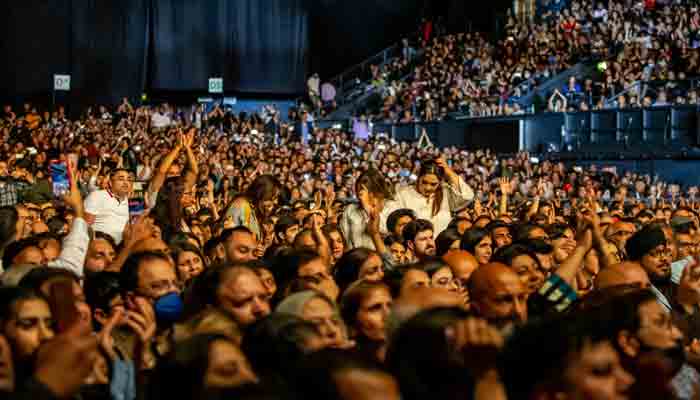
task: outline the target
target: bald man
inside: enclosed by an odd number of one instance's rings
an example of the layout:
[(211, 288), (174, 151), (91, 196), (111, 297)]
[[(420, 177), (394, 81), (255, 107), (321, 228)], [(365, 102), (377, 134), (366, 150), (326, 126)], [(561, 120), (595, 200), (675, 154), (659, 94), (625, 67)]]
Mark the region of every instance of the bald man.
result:
[(595, 283), (596, 289), (605, 289), (613, 286), (628, 285), (637, 285), (641, 288), (648, 289), (651, 285), (649, 278), (646, 272), (639, 263), (633, 262), (624, 262), (610, 266), (600, 271), (596, 278)]
[(503, 331), (508, 330), (516, 323), (526, 322), (528, 315), (527, 300), (528, 296), (527, 291), (517, 274), (507, 265), (499, 263), (489, 263), (476, 269), (469, 280), (469, 292), (472, 300), (471, 307), (475, 314), (485, 319), (491, 324)]
[(449, 265), (453, 273), (453, 276), (460, 282), (461, 286), (466, 289), (469, 279), (473, 273), (478, 267), (478, 261), (472, 254), (464, 250), (453, 249), (448, 251), (443, 257), (443, 261)]
[(479, 266), (477, 259), (470, 253), (464, 250), (458, 250), (449, 250), (443, 257), (443, 261), (449, 265), (452, 271), (454, 277), (459, 283), (460, 291), (464, 298), (464, 302), (467, 307), (470, 307), (470, 298), (468, 288), (468, 283), (470, 278), (473, 273)]

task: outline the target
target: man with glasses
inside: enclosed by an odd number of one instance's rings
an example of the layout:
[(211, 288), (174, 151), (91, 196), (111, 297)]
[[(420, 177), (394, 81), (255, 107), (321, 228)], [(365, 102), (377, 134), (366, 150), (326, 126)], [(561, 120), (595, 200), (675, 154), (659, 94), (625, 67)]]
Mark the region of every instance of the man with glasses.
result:
[(671, 280), (672, 249), (668, 244), (666, 237), (661, 227), (652, 224), (645, 227), (641, 230), (630, 237), (626, 242), (625, 250), (629, 261), (637, 262), (647, 273), (652, 284), (651, 289), (655, 294), (660, 303), (668, 310), (672, 309), (669, 299), (673, 299), (675, 291), (675, 286)]
[(94, 231), (103, 232), (112, 236), (118, 245), (122, 240), (123, 232), (129, 220), (129, 213), (128, 198), (133, 190), (133, 176), (129, 170), (118, 168), (111, 172), (108, 188), (104, 190), (93, 191), (85, 200), (85, 214), (87, 222), (91, 225)]

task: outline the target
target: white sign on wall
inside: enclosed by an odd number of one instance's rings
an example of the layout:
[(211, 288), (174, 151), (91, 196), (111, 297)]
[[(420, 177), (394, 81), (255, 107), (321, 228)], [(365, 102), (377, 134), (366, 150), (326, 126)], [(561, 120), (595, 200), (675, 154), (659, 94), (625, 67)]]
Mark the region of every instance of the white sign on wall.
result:
[(71, 76), (69, 75), (55, 74), (54, 77), (54, 90), (61, 91), (69, 91), (70, 89), (71, 80)]
[(211, 77), (213, 78), (209, 78), (208, 89), (209, 93), (223, 93), (223, 78)]

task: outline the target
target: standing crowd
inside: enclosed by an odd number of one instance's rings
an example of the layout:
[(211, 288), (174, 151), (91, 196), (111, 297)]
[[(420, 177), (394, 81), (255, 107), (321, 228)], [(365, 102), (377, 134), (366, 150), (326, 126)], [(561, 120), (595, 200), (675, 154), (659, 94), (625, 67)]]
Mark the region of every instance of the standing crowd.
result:
[[(125, 99), (116, 109), (92, 108), (70, 120), (62, 109), (42, 114), (29, 103), (19, 110), (5, 105), (0, 123), (0, 393), (7, 399), (408, 399), (693, 399), (700, 389), (700, 233), (698, 188), (665, 182), (660, 178), (602, 166), (578, 167), (532, 158), (526, 153), (499, 155), (486, 150), (426, 147), (372, 135), (363, 140), (341, 130), (306, 127), (303, 135), (268, 106), (262, 114), (233, 114), (231, 110), (132, 105)], [(68, 165), (69, 190), (55, 195), (55, 162)]]

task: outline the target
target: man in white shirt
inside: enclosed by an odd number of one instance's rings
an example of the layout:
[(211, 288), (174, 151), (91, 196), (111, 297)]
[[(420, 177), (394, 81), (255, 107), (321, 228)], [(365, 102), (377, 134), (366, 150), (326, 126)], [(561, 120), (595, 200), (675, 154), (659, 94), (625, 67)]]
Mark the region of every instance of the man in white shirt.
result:
[(166, 107), (161, 106), (151, 117), (151, 124), (153, 128), (160, 129), (167, 127), (171, 124), (171, 120), (165, 108)]
[(130, 172), (125, 169), (116, 169), (111, 172), (109, 184), (107, 190), (100, 190), (92, 192), (85, 201), (85, 218), (95, 231), (103, 232), (112, 236), (117, 244), (121, 242), (124, 229), (129, 220), (128, 195), (133, 191), (133, 178)]

